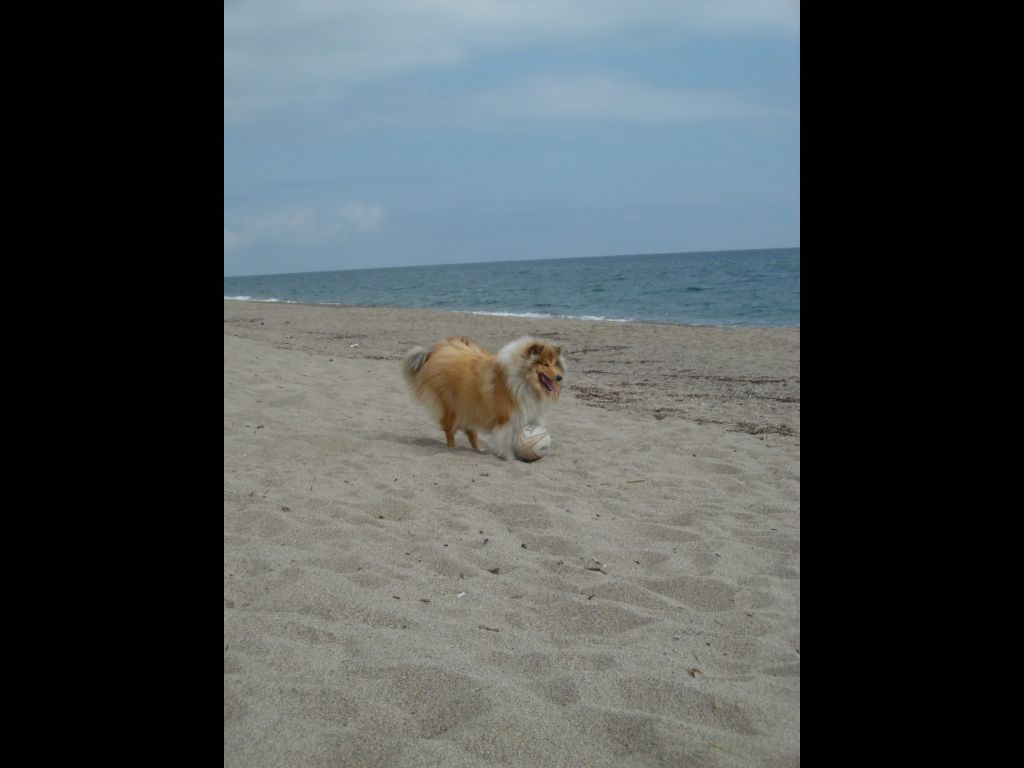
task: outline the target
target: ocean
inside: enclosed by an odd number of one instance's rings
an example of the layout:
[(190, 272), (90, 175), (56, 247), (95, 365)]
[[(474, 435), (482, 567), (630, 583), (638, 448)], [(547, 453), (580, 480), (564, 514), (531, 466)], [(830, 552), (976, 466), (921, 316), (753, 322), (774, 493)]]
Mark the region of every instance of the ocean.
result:
[(225, 299), (314, 304), (421, 308), (537, 318), (552, 317), (635, 322), (750, 327), (800, 327), (800, 252), (799, 248), (633, 255), (439, 265), (232, 277), (224, 277)]

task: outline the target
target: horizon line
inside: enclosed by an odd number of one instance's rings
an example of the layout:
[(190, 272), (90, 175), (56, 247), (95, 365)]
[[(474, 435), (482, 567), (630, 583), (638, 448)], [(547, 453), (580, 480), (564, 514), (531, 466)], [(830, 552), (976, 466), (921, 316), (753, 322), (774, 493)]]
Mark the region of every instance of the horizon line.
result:
[(397, 265), (374, 267), (358, 267), (312, 270), (297, 272), (277, 272), (229, 275), (225, 274), (224, 278), (277, 276), (281, 275), (298, 275), (354, 271), (363, 271), (393, 269), (404, 269), (421, 267), (465, 266), (484, 264), (520, 263), (524, 262), (555, 261), (598, 258), (611, 258), (633, 256), (643, 256), (692, 255), (715, 253), (737, 253), (752, 251), (797, 250), (800, 245), (776, 247), (732, 249), (723, 249), (692, 251), (677, 251), (638, 253), (606, 254), (594, 256), (548, 257), (465, 262), (451, 262)]

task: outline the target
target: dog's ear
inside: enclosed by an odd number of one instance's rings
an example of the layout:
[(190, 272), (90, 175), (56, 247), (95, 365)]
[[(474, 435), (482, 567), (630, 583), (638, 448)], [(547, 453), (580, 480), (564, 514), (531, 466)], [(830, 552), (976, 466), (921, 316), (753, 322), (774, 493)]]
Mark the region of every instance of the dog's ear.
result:
[(526, 350), (525, 357), (529, 358), (533, 358), (535, 357), (539, 359), (542, 353), (543, 348), (541, 344), (533, 344)]

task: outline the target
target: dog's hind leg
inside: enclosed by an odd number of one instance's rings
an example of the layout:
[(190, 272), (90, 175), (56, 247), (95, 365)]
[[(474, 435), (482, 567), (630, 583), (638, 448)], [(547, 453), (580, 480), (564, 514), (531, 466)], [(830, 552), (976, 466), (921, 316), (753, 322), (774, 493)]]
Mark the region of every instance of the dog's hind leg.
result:
[(441, 427), (445, 433), (446, 437), (447, 446), (451, 448), (455, 447), (455, 425), (456, 421), (454, 412), (445, 406), (440, 422)]
[(465, 430), (467, 436), (472, 447), (475, 452), (480, 452), (480, 448), (477, 439), (477, 435), (475, 431), (469, 430)]

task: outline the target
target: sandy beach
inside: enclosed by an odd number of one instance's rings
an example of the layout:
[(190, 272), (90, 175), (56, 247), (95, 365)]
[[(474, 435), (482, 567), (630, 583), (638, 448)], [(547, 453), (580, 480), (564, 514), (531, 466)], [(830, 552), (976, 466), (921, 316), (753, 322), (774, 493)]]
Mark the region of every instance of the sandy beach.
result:
[[(800, 760), (800, 330), (748, 329), (498, 317), (443, 312), (224, 301), (224, 766), (798, 766)], [(455, 449), (446, 449), (443, 432), (405, 388), (398, 361), (412, 344), (429, 346), (448, 335), (465, 335), (493, 350), (522, 335), (539, 335), (561, 345), (568, 370), (562, 396), (550, 414), (551, 454), (531, 464), (474, 452), (461, 432)]]

